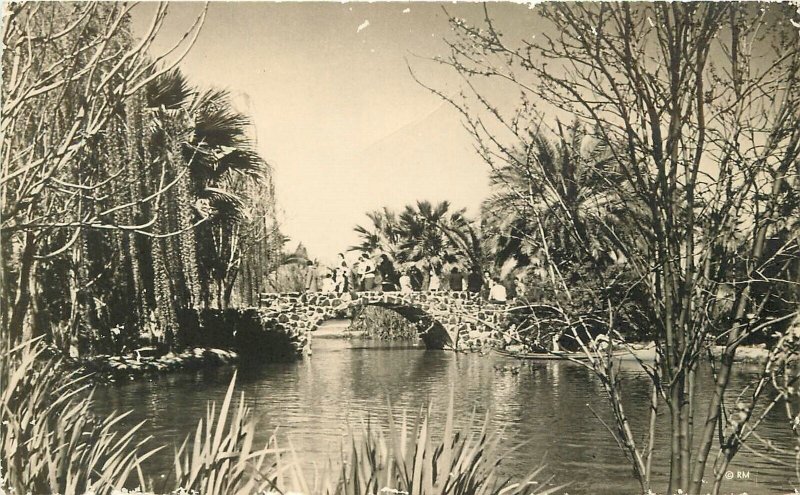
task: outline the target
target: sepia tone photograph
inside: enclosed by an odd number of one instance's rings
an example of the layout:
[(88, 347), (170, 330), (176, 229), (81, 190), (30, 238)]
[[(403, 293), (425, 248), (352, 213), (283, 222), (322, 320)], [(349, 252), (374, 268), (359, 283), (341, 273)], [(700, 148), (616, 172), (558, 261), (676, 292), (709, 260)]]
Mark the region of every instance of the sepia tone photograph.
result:
[(336, 2), (330, 1), (84, 2), (3, 0), (0, 9), (2, 32), (0, 119), (0, 495), (796, 495), (800, 493), (800, 7), (797, 2)]

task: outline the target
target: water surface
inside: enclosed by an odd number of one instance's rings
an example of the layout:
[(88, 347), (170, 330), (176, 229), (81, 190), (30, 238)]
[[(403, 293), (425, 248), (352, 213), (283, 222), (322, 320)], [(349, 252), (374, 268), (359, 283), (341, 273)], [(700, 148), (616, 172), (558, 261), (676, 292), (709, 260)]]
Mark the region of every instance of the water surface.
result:
[[(558, 361), (522, 362), (496, 355), (460, 354), (444, 351), (427, 351), (420, 345), (376, 341), (315, 338), (313, 356), (294, 363), (276, 363), (240, 368), (237, 391), (244, 392), (260, 424), (259, 436), (265, 441), (277, 427), (280, 438), (289, 439), (309, 466), (338, 458), (339, 448), (349, 429), (368, 417), (385, 425), (389, 400), (394, 410), (406, 410), (412, 415), (431, 401), (435, 420), (443, 418), (451, 388), (453, 392), (457, 424), (466, 425), (473, 410), (481, 419), (488, 411), (493, 429), (501, 434), (503, 448), (520, 445), (502, 464), (503, 473), (519, 477), (543, 463), (555, 483), (571, 482), (569, 494), (617, 495), (638, 492), (630, 467), (614, 440), (592, 411), (609, 421), (610, 415), (601, 383), (580, 365)], [(205, 413), (208, 400), (222, 400), (234, 368), (222, 368), (197, 372), (183, 372), (142, 380), (102, 386), (97, 392), (98, 413), (133, 409), (128, 425), (147, 419), (144, 431), (165, 445), (180, 444)], [(730, 471), (747, 473), (749, 480), (735, 479), (725, 485), (723, 492), (758, 494), (789, 493), (796, 486), (791, 469), (744, 451), (736, 457)], [(635, 430), (643, 433), (648, 411), (648, 382), (632, 362), (625, 362), (625, 407)], [(764, 437), (787, 447), (791, 441), (782, 414), (774, 413), (759, 430)], [(161, 467), (160, 475), (167, 474), (173, 460), (170, 447), (154, 462)], [(666, 473), (669, 452), (662, 450), (654, 462), (655, 473)], [(700, 402), (711, 385), (710, 372), (698, 377)], [(741, 370), (733, 377), (737, 388), (753, 377), (747, 370)], [(661, 418), (660, 445), (666, 449), (665, 432), (666, 416)], [(496, 368), (505, 366), (519, 367), (518, 373)]]

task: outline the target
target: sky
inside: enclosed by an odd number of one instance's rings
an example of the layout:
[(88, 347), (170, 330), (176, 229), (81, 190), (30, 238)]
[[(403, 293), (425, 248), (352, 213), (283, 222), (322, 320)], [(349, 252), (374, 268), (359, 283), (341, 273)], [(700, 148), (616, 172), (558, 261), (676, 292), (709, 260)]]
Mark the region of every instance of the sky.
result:
[[(448, 54), (444, 39), (451, 34), (446, 12), (476, 22), (483, 18), (483, 5), (463, 3), (332, 3), (212, 2), (197, 42), (179, 67), (196, 86), (228, 88), (237, 103), (253, 119), (258, 151), (272, 165), (282, 231), (291, 238), (289, 250), (301, 241), (315, 258), (332, 261), (337, 253), (358, 242), (352, 227), (369, 222), (363, 213), (386, 206), (399, 209), (418, 200), (449, 200), (455, 208), (466, 207), (471, 215), (477, 216), (479, 204), (489, 194), (488, 169), (475, 152), (472, 141), (454, 109), (414, 81), (408, 70), (409, 63), (419, 78), (451, 95), (457, 93), (460, 81), (454, 71), (431, 62), (430, 57)], [(490, 13), (502, 30), (512, 37), (530, 36), (540, 22), (526, 4), (489, 4)], [(171, 2), (169, 16), (154, 51), (178, 39), (202, 9), (201, 2)], [(134, 29), (146, 28), (154, 7), (145, 3), (134, 10)]]

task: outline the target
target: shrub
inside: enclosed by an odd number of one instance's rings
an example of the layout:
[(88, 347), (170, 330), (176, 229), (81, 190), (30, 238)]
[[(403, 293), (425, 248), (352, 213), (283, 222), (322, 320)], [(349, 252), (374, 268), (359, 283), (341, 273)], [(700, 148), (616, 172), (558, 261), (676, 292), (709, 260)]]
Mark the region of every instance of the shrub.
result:
[(361, 332), (368, 336), (384, 340), (415, 340), (419, 338), (419, 330), (403, 316), (391, 310), (383, 308), (367, 306), (363, 308), (362, 312), (354, 319), (348, 329), (350, 332)]
[(404, 413), (398, 421), (390, 409), (388, 437), (369, 423), (362, 428), (361, 436), (351, 433), (348, 446), (344, 448), (340, 466), (331, 466), (315, 479), (308, 481), (295, 461), (276, 480), (277, 486), (297, 490), (306, 494), (335, 495), (389, 494), (400, 493), (427, 495), (548, 495), (560, 491), (564, 486), (548, 487), (546, 482), (535, 481), (542, 473), (542, 466), (517, 483), (502, 479), (498, 469), (504, 456), (499, 449), (499, 436), (489, 433), (489, 416), (485, 418), (479, 433), (473, 433), (473, 419), (461, 431), (454, 428), (454, 408), (452, 392), (442, 435), (436, 435), (430, 420), (430, 409), (420, 415), (410, 425)]

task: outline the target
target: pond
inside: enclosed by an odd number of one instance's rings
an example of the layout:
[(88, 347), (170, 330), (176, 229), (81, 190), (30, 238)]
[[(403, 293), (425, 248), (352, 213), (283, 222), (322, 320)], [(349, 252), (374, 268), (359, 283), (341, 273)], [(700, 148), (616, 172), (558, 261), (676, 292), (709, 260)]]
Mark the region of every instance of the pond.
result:
[[(466, 425), (473, 409), (481, 419), (488, 411), (492, 426), (501, 435), (503, 448), (518, 446), (501, 465), (503, 473), (520, 477), (542, 464), (555, 483), (571, 483), (568, 493), (619, 495), (638, 491), (628, 463), (605, 427), (592, 415), (592, 409), (605, 419), (611, 419), (601, 383), (580, 365), (559, 361), (523, 362), (493, 354), (485, 355), (426, 350), (421, 344), (355, 339), (314, 338), (313, 356), (291, 363), (274, 363), (240, 368), (237, 390), (245, 393), (260, 426), (259, 434), (266, 441), (276, 427), (283, 442), (288, 438), (309, 466), (338, 458), (340, 445), (348, 433), (348, 425), (356, 426), (366, 417), (386, 422), (389, 400), (394, 411), (407, 410), (411, 416), (431, 401), (434, 419), (443, 419), (451, 388), (453, 392), (457, 424)], [(233, 367), (172, 374), (153, 378), (100, 386), (96, 394), (98, 413), (133, 410), (126, 422), (131, 425), (146, 419), (144, 430), (162, 444), (179, 445), (196, 426), (210, 400), (221, 401), (233, 372)], [(730, 469), (735, 478), (722, 487), (724, 492), (759, 494), (790, 492), (796, 485), (792, 469), (751, 453), (741, 452)], [(641, 431), (648, 418), (648, 382), (632, 361), (624, 363), (626, 407), (636, 431)], [(785, 420), (779, 412), (771, 415), (759, 431), (763, 437), (788, 447), (790, 440)], [(666, 416), (660, 418), (661, 451), (654, 463), (654, 469), (662, 478), (667, 469)], [(157, 476), (167, 476), (172, 463), (170, 447), (154, 461)], [(739, 368), (734, 378), (736, 390), (751, 379), (756, 369)], [(711, 387), (711, 372), (704, 372), (698, 379), (700, 400)]]

